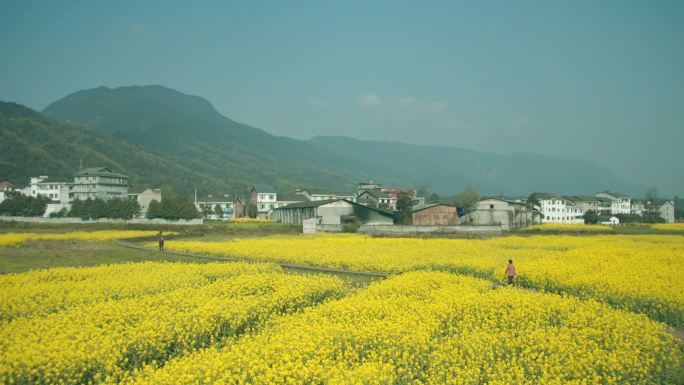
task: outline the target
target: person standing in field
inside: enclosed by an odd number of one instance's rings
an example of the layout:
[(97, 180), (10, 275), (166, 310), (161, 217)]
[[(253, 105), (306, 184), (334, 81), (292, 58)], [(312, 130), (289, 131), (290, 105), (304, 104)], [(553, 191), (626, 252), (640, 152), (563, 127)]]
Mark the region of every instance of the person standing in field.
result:
[(512, 260), (508, 260), (509, 263), (505, 271), (508, 278), (508, 284), (510, 285), (514, 285), (514, 278), (516, 275), (516, 270)]
[(160, 232), (159, 241), (158, 240), (159, 245), (159, 249), (162, 253), (164, 250), (164, 239), (163, 234), (162, 236)]

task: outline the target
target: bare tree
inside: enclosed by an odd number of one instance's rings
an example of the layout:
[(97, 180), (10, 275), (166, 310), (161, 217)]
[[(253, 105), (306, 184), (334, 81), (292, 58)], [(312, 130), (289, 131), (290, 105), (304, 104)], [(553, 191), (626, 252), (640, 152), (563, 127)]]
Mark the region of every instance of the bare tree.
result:
[(466, 208), (467, 211), (472, 211), (475, 205), (480, 199), (480, 195), (477, 189), (473, 185), (468, 185), (457, 197), (457, 203), (462, 206)]

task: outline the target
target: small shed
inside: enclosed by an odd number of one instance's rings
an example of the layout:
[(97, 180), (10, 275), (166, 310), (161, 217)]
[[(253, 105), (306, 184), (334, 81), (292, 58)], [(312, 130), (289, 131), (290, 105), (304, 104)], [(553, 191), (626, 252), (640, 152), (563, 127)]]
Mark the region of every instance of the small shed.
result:
[(415, 208), (413, 209), (412, 216), (413, 225), (424, 225), (428, 226), (445, 225), (456, 225), (458, 222), (457, 206), (449, 204), (440, 203), (438, 204), (433, 204)]
[(614, 216), (607, 217), (600, 216), (601, 224), (606, 225), (610, 225), (614, 226), (619, 225), (620, 221), (618, 217)]

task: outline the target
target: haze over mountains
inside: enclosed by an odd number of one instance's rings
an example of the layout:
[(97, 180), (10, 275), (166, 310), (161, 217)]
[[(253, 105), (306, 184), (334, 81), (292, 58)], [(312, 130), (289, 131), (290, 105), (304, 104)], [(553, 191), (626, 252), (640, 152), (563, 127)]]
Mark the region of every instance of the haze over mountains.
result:
[(45, 174), (66, 177), (76, 170), (81, 157), (88, 166), (105, 165), (131, 175), (134, 187), (161, 187), (171, 193), (190, 194), (196, 184), (201, 193), (230, 193), (243, 186), (255, 184), (273, 184), (282, 192), (303, 186), (352, 191), (358, 181), (370, 179), (384, 183), (416, 188), (424, 187), (441, 195), (453, 195), (472, 183), (484, 194), (528, 194), (535, 191), (544, 191), (581, 194), (610, 189), (642, 196), (646, 187), (617, 180), (609, 170), (588, 161), (531, 154), (496, 154), (449, 147), (423, 146), (401, 143), (359, 140), (341, 137), (319, 136), (307, 141), (275, 136), (260, 129), (236, 122), (222, 115), (205, 99), (160, 86), (132, 86), (111, 89), (103, 87), (75, 92), (51, 104), (40, 114), (14, 104), (4, 103), (0, 115), (1, 138), (0, 173), (16, 183), (24, 183), (30, 175)]

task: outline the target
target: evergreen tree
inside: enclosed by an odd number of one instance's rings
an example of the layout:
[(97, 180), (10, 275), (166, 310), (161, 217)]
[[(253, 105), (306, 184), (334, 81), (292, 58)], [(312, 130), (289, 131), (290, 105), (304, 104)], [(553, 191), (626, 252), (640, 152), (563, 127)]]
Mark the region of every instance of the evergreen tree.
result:
[(214, 212), (216, 215), (218, 220), (222, 218), (224, 213), (223, 214), (223, 210), (220, 205), (221, 204), (216, 204), (214, 207)]
[(156, 200), (154, 200), (150, 202), (146, 216), (147, 219), (152, 219), (161, 218), (161, 203)]
[(433, 193), (426, 199), (426, 203), (431, 204), (435, 204), (440, 202), (440, 198), (438, 194), (434, 193)]
[(35, 197), (20, 195), (16, 195), (3, 201), (0, 205), (0, 215), (15, 216), (27, 216), (34, 217), (43, 215), (50, 200), (48, 198), (40, 196), (39, 197)]
[(245, 209), (246, 213), (249, 218), (256, 218), (258, 214), (258, 212), (256, 204), (250, 202), (246, 205)]
[(187, 219), (192, 219), (199, 218), (200, 214), (197, 210), (193, 202), (187, 199), (170, 197), (162, 199), (162, 202), (153, 201), (150, 203), (146, 217), (149, 219), (155, 219), (157, 218), (170, 220)]
[(588, 210), (583, 216), (585, 224), (594, 224), (598, 223), (599, 219), (599, 218), (598, 214), (594, 211), (592, 210)]

